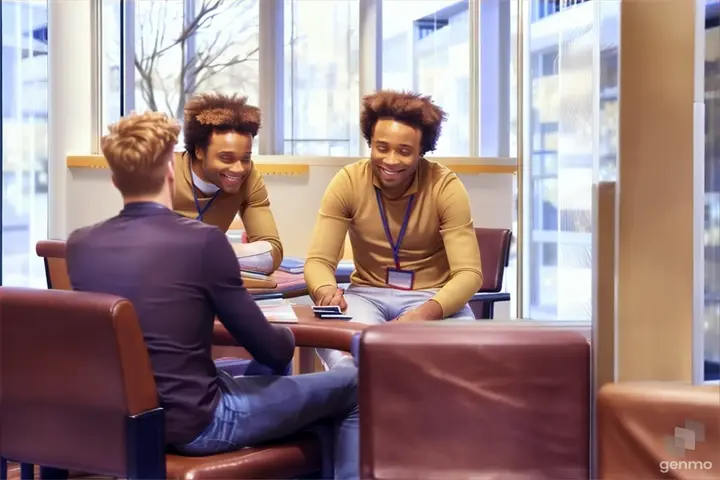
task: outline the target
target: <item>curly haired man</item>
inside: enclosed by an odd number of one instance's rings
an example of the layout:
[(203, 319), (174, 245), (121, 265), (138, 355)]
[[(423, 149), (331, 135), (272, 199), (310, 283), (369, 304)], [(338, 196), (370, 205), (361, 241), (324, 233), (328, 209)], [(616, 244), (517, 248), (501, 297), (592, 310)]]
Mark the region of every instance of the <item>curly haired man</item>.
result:
[[(418, 321), (451, 318), (474, 318), (467, 303), (482, 285), (481, 259), (471, 216), (469, 197), (460, 179), (444, 165), (425, 159), (424, 154), (435, 149), (446, 113), (426, 96), (407, 92), (379, 91), (364, 98), (361, 116), (361, 131), (371, 149), (371, 157), (347, 166), (337, 173), (327, 188), (322, 201), (305, 267), (305, 278), (315, 303), (319, 305), (338, 305), (358, 322), (376, 324), (388, 321)], [(349, 288), (344, 292), (338, 288), (334, 275), (339, 252), (348, 231), (352, 247), (355, 265)], [(324, 355), (326, 363), (334, 363), (333, 359)]]
[(261, 114), (260, 109), (247, 103), (247, 97), (214, 93), (197, 94), (189, 99), (185, 107), (184, 127), (185, 155), (175, 166), (175, 175), (178, 180), (174, 202), (175, 211), (186, 217), (194, 218), (215, 226), (226, 232), (237, 214), (240, 216), (253, 252), (269, 252), (255, 261), (257, 269), (263, 273), (270, 273), (278, 269), (283, 257), (283, 251), (274, 217), (271, 211), (268, 193), (262, 175), (253, 167), (252, 156), (253, 140), (261, 126)]

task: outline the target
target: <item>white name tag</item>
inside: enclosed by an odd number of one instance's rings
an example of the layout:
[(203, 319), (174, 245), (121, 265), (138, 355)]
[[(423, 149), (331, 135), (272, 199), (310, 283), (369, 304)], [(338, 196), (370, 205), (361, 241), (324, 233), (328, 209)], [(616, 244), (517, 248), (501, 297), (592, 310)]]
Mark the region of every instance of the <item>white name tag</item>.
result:
[(387, 273), (386, 282), (390, 287), (406, 290), (412, 290), (414, 282), (414, 272), (406, 270), (401, 270), (393, 268), (388, 268)]

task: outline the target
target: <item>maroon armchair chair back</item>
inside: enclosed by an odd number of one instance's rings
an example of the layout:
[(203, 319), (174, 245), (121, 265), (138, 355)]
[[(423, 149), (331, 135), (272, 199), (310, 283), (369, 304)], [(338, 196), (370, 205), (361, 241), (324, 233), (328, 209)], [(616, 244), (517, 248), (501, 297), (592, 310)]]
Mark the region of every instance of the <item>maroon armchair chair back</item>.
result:
[(65, 242), (58, 240), (41, 240), (36, 245), (36, 254), (43, 259), (45, 268), (46, 275), (47, 287), (51, 289), (68, 290), (72, 290), (71, 284), (68, 276), (65, 258)]
[[(66, 478), (69, 470), (132, 479), (191, 478), (195, 479), (258, 478), (298, 478), (320, 472), (322, 458), (318, 439), (306, 434), (261, 446), (205, 457), (188, 457), (165, 454), (164, 411), (159, 407), (155, 384), (148, 353), (133, 307), (129, 301), (113, 296), (82, 292), (0, 287), (0, 458), (5, 469), (8, 461), (24, 464), (28, 476), (35, 464), (51, 478)], [(321, 326), (309, 326), (297, 333), (307, 343), (349, 349), (353, 331)]]
[[(0, 291), (0, 448), (0, 456), (8, 460), (68, 470), (77, 470), (131, 478), (150, 473), (165, 476), (164, 461), (163, 415), (158, 403), (154, 380), (146, 347), (132, 306), (128, 301), (107, 295), (55, 290), (43, 290), (2, 287)], [(144, 435), (144, 439), (134, 438), (140, 434)]]
[(510, 294), (502, 291), (505, 270), (509, 263), (510, 251), (512, 240), (512, 231), (508, 229), (486, 228), (477, 227), (475, 231), (481, 255), (483, 274), (483, 284), (477, 295), (471, 300), (470, 305), (477, 319), (492, 319), (494, 315), (494, 306), (497, 302), (510, 300)]

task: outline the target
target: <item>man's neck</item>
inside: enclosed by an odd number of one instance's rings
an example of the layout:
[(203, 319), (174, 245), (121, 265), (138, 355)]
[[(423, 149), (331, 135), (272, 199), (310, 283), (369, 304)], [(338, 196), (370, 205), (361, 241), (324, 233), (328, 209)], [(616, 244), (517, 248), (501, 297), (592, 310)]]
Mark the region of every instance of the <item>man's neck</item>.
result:
[(383, 195), (387, 198), (391, 200), (395, 200), (401, 197), (409, 190), (413, 183), (416, 175), (412, 175), (404, 184), (394, 187), (390, 188), (383, 186), (381, 189)]
[(205, 182), (208, 182), (205, 175), (203, 171), (202, 165), (199, 161), (195, 160), (191, 160), (190, 165), (192, 173), (193, 173), (200, 179)]
[(136, 196), (127, 196), (123, 198), (124, 206), (133, 203), (138, 203), (145, 202), (156, 203), (164, 206), (171, 210), (173, 209), (172, 201), (164, 194), (160, 194), (156, 195)]

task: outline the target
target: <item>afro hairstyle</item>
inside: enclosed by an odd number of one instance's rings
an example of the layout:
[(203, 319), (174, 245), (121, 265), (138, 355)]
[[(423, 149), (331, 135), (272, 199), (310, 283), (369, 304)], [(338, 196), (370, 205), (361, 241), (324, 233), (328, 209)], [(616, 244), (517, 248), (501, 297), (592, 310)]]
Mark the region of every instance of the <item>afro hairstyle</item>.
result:
[(374, 128), (378, 120), (382, 118), (390, 118), (409, 125), (420, 130), (422, 134), (421, 139), (421, 154), (435, 150), (441, 131), (441, 125), (447, 118), (446, 112), (432, 102), (431, 97), (411, 92), (387, 90), (381, 90), (363, 97), (360, 122), (361, 132), (370, 147)]
[(184, 111), (184, 140), (186, 152), (195, 160), (196, 149), (206, 150), (208, 146), (213, 133), (234, 131), (239, 133), (248, 134), (255, 138), (261, 126), (261, 113), (260, 108), (247, 104), (247, 97), (236, 95), (231, 96), (218, 93), (204, 93), (195, 95), (186, 103)]

